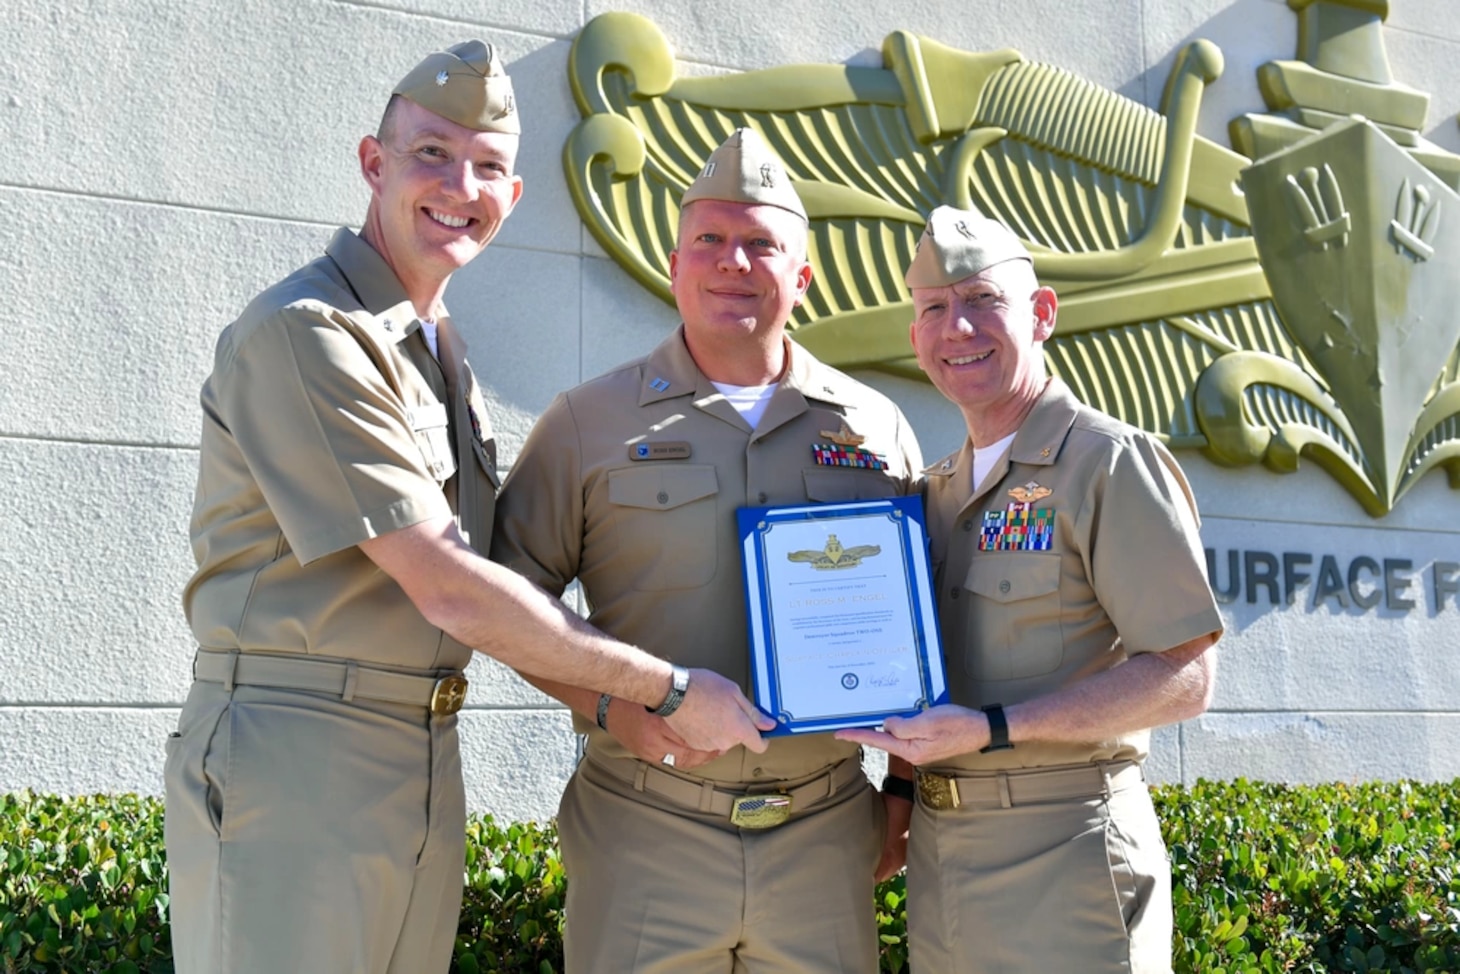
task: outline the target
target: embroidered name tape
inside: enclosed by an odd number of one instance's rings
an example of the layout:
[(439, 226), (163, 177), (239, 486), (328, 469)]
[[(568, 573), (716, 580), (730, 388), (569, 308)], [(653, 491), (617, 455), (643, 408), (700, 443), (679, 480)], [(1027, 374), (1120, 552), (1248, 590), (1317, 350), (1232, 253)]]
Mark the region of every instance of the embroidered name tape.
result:
[(983, 514), (979, 546), (979, 551), (1046, 551), (1051, 549), (1054, 526), (1054, 510), (1050, 508), (1034, 509), (1033, 503), (1014, 502), (1001, 511), (988, 511)]
[(687, 459), (691, 457), (691, 444), (686, 441), (656, 441), (635, 443), (628, 447), (628, 458), (636, 461), (649, 460), (664, 460)]

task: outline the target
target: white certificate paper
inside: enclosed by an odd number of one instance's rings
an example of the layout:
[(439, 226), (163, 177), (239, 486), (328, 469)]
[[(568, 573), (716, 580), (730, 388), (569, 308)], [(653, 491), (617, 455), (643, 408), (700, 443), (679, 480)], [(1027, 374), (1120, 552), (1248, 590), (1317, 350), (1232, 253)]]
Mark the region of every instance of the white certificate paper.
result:
[(920, 497), (837, 504), (743, 509), (739, 513), (746, 576), (755, 703), (780, 722), (773, 734), (815, 732), (855, 726), (875, 726), (892, 714), (908, 715), (948, 699), (933, 607)]

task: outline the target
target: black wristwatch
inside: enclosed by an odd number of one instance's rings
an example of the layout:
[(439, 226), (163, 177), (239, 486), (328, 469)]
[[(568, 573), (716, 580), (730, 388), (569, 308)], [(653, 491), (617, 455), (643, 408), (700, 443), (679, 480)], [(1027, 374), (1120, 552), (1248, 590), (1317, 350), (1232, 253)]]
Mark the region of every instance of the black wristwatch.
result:
[(915, 784), (913, 780), (888, 773), (884, 778), (881, 785), (881, 793), (910, 802), (915, 802)]
[(601, 729), (607, 731), (606, 721), (610, 704), (612, 700), (612, 696), (607, 693), (602, 693), (598, 700), (596, 712), (596, 724)]
[(1002, 705), (997, 703), (980, 708), (988, 719), (990, 730), (990, 741), (989, 745), (980, 749), (980, 753), (1013, 749), (1014, 745), (1009, 740), (1007, 720)]
[(662, 717), (668, 717), (677, 711), (682, 703), (689, 685), (689, 671), (684, 667), (673, 664), (671, 688), (667, 696), (658, 708), (645, 708), (656, 715)]

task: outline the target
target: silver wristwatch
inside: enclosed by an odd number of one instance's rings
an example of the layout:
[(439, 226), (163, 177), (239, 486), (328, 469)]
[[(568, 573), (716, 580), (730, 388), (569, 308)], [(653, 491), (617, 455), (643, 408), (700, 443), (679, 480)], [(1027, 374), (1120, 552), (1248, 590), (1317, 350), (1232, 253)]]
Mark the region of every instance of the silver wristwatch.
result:
[(675, 713), (682, 703), (689, 685), (689, 671), (684, 667), (673, 664), (671, 687), (670, 691), (658, 708), (646, 708), (656, 715), (663, 717), (667, 717)]

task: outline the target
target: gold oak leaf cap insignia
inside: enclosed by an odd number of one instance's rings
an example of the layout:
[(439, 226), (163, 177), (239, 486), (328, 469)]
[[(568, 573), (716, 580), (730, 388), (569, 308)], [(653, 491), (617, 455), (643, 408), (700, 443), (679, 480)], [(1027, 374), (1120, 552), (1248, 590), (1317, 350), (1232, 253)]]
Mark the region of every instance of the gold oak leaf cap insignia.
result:
[(908, 288), (928, 288), (949, 286), (999, 263), (1019, 259), (1032, 261), (1030, 254), (1018, 237), (1002, 224), (971, 210), (962, 210), (947, 206), (939, 206), (932, 211), (905, 277)]
[(839, 431), (820, 430), (819, 435), (838, 445), (854, 447), (862, 445), (867, 437), (855, 433), (843, 422)]
[(752, 205), (771, 205), (787, 210), (807, 221), (807, 213), (781, 162), (759, 133), (750, 128), (739, 128), (714, 151), (680, 200), (682, 208), (698, 200), (717, 200)]
[(1052, 489), (1032, 481), (1021, 487), (1017, 486), (1008, 490), (1008, 495), (1022, 503), (1034, 502), (1049, 496), (1053, 493)]
[(494, 47), (479, 40), (469, 40), (429, 55), (411, 70), (395, 87), (392, 93), (409, 99), (427, 110), (474, 131), (520, 134), (521, 128), (511, 81), (505, 71)]

